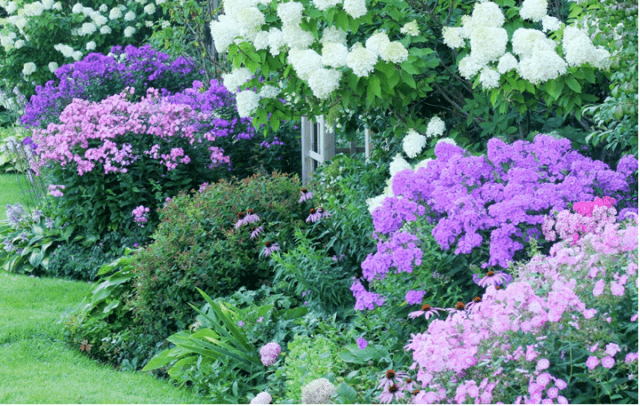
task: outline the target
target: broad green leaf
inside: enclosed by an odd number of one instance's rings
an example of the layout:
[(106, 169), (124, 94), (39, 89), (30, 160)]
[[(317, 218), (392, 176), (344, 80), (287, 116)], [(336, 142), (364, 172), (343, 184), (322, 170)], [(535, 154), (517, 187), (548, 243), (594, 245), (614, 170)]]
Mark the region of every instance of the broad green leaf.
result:
[(566, 83), (570, 89), (571, 89), (577, 93), (581, 93), (581, 87), (580, 85), (574, 77), (568, 76), (566, 80)]
[(148, 371), (154, 370), (166, 366), (176, 359), (168, 355), (171, 349), (166, 349), (155, 356), (148, 362), (142, 370), (143, 372)]

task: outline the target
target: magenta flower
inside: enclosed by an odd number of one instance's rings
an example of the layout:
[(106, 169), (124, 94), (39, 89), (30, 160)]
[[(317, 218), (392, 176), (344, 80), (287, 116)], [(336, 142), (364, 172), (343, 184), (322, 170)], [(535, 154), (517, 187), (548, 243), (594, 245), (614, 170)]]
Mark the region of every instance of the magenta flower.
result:
[(605, 284), (604, 280), (600, 279), (595, 284), (592, 292), (595, 297), (597, 297), (601, 295), (604, 291)]
[(264, 227), (262, 226), (258, 226), (260, 227), (252, 227), (252, 231), (250, 235), (250, 239), (254, 239), (256, 237), (264, 231)]
[(281, 348), (278, 343), (273, 342), (266, 344), (260, 349), (261, 360), (264, 366), (269, 366), (275, 363), (281, 351)]
[(538, 371), (548, 369), (550, 364), (548, 359), (544, 359), (544, 358), (538, 361), (536, 368)]
[(385, 387), (381, 393), (377, 398), (379, 399), (380, 403), (385, 403), (390, 404), (388, 403), (396, 402), (400, 399), (404, 399), (405, 395), (403, 391), (395, 384), (395, 383)]
[(244, 327), (245, 323), (242, 321), (238, 321), (238, 323), (237, 323), (239, 327)]
[(525, 359), (528, 361), (533, 361), (538, 355), (535, 351), (533, 345), (528, 345), (527, 348), (525, 356)]
[(632, 363), (633, 362), (638, 359), (638, 354), (637, 352), (635, 353), (628, 353), (625, 358), (625, 363), (628, 364)]
[(357, 344), (359, 349), (363, 350), (364, 349), (368, 346), (368, 344), (367, 340), (362, 337), (359, 337), (356, 341)]
[(425, 319), (428, 320), (431, 316), (440, 314), (437, 312), (445, 309), (432, 307), (428, 304), (424, 304), (421, 309), (420, 311), (417, 311), (409, 313), (408, 316), (412, 319), (424, 315)]
[(591, 371), (599, 365), (599, 361), (598, 357), (594, 356), (591, 356), (587, 359), (586, 364), (587, 366)]
[(250, 224), (256, 222), (260, 220), (259, 216), (256, 215), (254, 210), (252, 209), (248, 209), (246, 213), (244, 212), (239, 212), (237, 215), (238, 220), (234, 226), (235, 229), (239, 229), (241, 227), (246, 224)]
[(616, 355), (617, 352), (621, 351), (621, 348), (615, 343), (610, 343), (606, 345), (605, 352), (612, 357)]
[(500, 271), (499, 272), (489, 271), (484, 278), (483, 278), (478, 282), (476, 282), (478, 285), (485, 288), (491, 285), (495, 286), (500, 285), (506, 282), (510, 279), (510, 275)]
[(309, 215), (306, 219), (305, 221), (308, 223), (314, 223), (320, 220), (322, 217), (320, 213), (318, 213), (318, 210), (314, 208), (311, 208), (309, 211), (310, 214)]
[(590, 352), (594, 352), (598, 349), (599, 343), (595, 343), (595, 344), (591, 346), (589, 350)]
[(563, 390), (567, 387), (567, 383), (564, 380), (560, 379), (555, 379), (555, 385), (559, 388), (557, 389)]
[(280, 247), (278, 243), (271, 243), (270, 241), (266, 241), (264, 244), (265, 248), (262, 254), (266, 257), (270, 256), (271, 254), (272, 253), (276, 251), (280, 251)]
[(134, 221), (140, 225), (141, 226), (148, 221), (146, 213), (147, 213), (151, 210), (150, 209), (141, 205), (141, 206), (136, 207), (132, 212), (132, 216), (134, 217)]
[(299, 203), (303, 203), (305, 201), (309, 200), (313, 198), (313, 194), (306, 189), (307, 188), (302, 188), (301, 191), (301, 196), (299, 200)]
[(614, 366), (615, 362), (614, 358), (609, 356), (602, 358), (602, 366), (606, 368), (610, 368)]
[(613, 295), (618, 296), (622, 296), (624, 295), (625, 287), (620, 284), (614, 282), (614, 283), (611, 284), (611, 291)]
[(559, 392), (557, 387), (552, 387), (547, 390), (547, 397), (551, 399), (554, 399), (558, 397)]
[(391, 385), (396, 383), (396, 381), (401, 381), (410, 378), (408, 374), (404, 372), (397, 372), (391, 369), (386, 371), (385, 375), (381, 378), (379, 382), (378, 389), (383, 388), (387, 388)]

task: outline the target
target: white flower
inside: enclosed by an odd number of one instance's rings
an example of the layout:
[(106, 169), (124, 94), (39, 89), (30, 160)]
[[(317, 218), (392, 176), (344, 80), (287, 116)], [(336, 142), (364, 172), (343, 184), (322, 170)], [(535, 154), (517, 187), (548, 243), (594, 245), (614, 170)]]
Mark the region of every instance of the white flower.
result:
[(22, 33), (22, 29), (27, 25), (27, 19), (23, 17), (19, 17), (15, 19), (15, 25)]
[(59, 68), (59, 65), (55, 62), (50, 62), (48, 65), (49, 70), (53, 73)]
[(282, 28), (282, 32), (288, 46), (293, 49), (305, 49), (312, 45), (315, 40), (315, 38), (312, 33), (304, 30), (298, 25), (293, 25), (285, 24)]
[(481, 63), (471, 55), (468, 55), (461, 59), (458, 65), (458, 69), (461, 75), (468, 80), (469, 80), (479, 72), (479, 71), (485, 66)]
[(52, 9), (54, 2), (54, 0), (42, 0), (41, 2), (44, 8), (45, 9), (47, 10)]
[(439, 139), (436, 143), (436, 145), (442, 142), (447, 143), (454, 145), (457, 145), (455, 141), (453, 139), (449, 138), (441, 138), (443, 139)]
[(476, 27), (481, 26), (498, 28), (503, 26), (504, 22), (504, 15), (499, 6), (495, 3), (486, 1), (488, 2), (478, 3), (477, 2), (472, 13), (472, 20), (471, 24)]
[(247, 68), (235, 68), (231, 73), (227, 73), (222, 75), (223, 79), (223, 83), (227, 90), (232, 93), (236, 93), (239, 87), (243, 85), (249, 80), (251, 79), (252, 75), (251, 71)]
[(0, 45), (1, 45), (6, 49), (14, 44), (14, 40), (11, 37), (7, 36), (0, 35)]
[(432, 158), (428, 158), (421, 161), (417, 164), (414, 166), (413, 170), (417, 172), (418, 169), (421, 168), (426, 168), (428, 163), (434, 160)]
[(420, 33), (420, 31), (416, 20), (414, 20), (408, 23), (407, 23), (402, 27), (400, 32), (404, 34), (406, 34), (410, 36), (418, 36)]
[(392, 179), (395, 175), (395, 174), (403, 170), (408, 169), (412, 169), (410, 164), (398, 153), (395, 156), (390, 164), (390, 174)]
[(17, 9), (18, 8), (17, 4), (13, 1), (10, 2), (4, 7), (6, 12), (10, 15), (14, 13)]
[(210, 29), (216, 50), (219, 52), (226, 52), (229, 46), (239, 34), (240, 29), (236, 21), (228, 15), (219, 15), (219, 21), (212, 21), (210, 24)]
[(313, 4), (315, 5), (318, 10), (324, 11), (330, 8), (342, 3), (342, 0), (313, 0)]
[(120, 9), (116, 7), (115, 7), (110, 10), (109, 17), (112, 20), (118, 19), (118, 18), (122, 17), (122, 13)]
[(310, 73), (308, 81), (309, 86), (313, 92), (314, 96), (320, 99), (325, 99), (329, 97), (331, 93), (339, 87), (339, 84), (342, 74), (341, 72), (333, 69), (320, 68)]
[(350, 53), (347, 58), (347, 66), (359, 77), (363, 77), (368, 76), (369, 73), (372, 72), (377, 61), (377, 55), (363, 46), (359, 42)]
[(314, 380), (302, 388), (302, 404), (326, 404), (330, 403), (330, 396), (336, 391), (336, 387), (331, 382), (325, 378), (320, 378), (315, 380)]
[(488, 27), (477, 27), (472, 33), (470, 38), (471, 54), (476, 61), (482, 65), (498, 60), (505, 52), (508, 39), (508, 35), (506, 30), (502, 28)]
[(341, 43), (326, 42), (323, 46), (322, 51), (322, 61), (323, 65), (329, 66), (335, 68), (346, 66), (346, 62), (349, 52), (346, 46)]
[(376, 56), (380, 56), (384, 48), (390, 41), (386, 33), (382, 32), (375, 34), (368, 38), (365, 44), (366, 49), (372, 51)]
[(259, 96), (254, 92), (250, 90), (244, 90), (246, 91), (239, 92), (236, 96), (236, 100), (238, 113), (240, 117), (250, 117), (253, 112), (259, 107)]
[(72, 55), (73, 59), (76, 61), (80, 60), (82, 57), (82, 52), (78, 50), (79, 51), (74, 51)]
[(532, 29), (519, 28), (514, 33), (512, 39), (512, 45), (513, 53), (522, 57), (528, 57), (532, 55), (534, 44), (537, 42), (547, 42), (549, 49), (554, 49), (556, 44), (553, 40), (548, 39), (544, 33), (538, 30)]
[(518, 75), (534, 84), (539, 84), (558, 77), (566, 72), (566, 63), (554, 50), (546, 40), (538, 40), (533, 45), (533, 49), (530, 57), (522, 58), (518, 66)]
[(62, 44), (58, 44), (54, 46), (54, 49), (59, 51), (60, 52), (66, 57), (68, 58), (73, 57), (74, 51), (72, 47), (67, 45)]
[(267, 392), (261, 392), (253, 398), (250, 402), (250, 404), (270, 404), (272, 400), (272, 399), (271, 395)]
[[(383, 201), (388, 197), (390, 197), (390, 195), (382, 194), (383, 195), (375, 196), (376, 197), (366, 199), (366, 203), (369, 211), (372, 215), (376, 208), (383, 206), (382, 205)], [(392, 193), (391, 196), (393, 195)]]
[(72, 13), (77, 14), (82, 13), (84, 8), (83, 4), (77, 3), (73, 6), (72, 11)]
[(254, 46), (257, 50), (267, 49), (269, 46), (269, 32), (265, 31), (259, 31), (254, 38), (253, 42)]
[(408, 52), (404, 46), (400, 42), (396, 41), (392, 41), (385, 45), (380, 56), (384, 61), (396, 63), (400, 63), (408, 59)]
[(434, 116), (428, 124), (426, 132), (426, 136), (430, 138), (430, 137), (439, 136), (443, 135), (446, 129), (444, 121), (438, 116)]
[(296, 72), (297, 76), (303, 80), (307, 81), (312, 72), (322, 67), (322, 58), (316, 51), (309, 49), (305, 50), (295, 49), (291, 49), (288, 54), (288, 61), (293, 67)]
[(354, 18), (358, 18), (362, 16), (367, 13), (366, 4), (365, 0), (344, 0), (343, 8), (350, 16)]
[(100, 27), (104, 25), (108, 22), (108, 20), (104, 15), (103, 17), (100, 13), (96, 12), (91, 15), (92, 20), (93, 20), (98, 27)]
[(274, 57), (280, 53), (280, 49), (287, 43), (286, 39), (282, 31), (272, 26), (269, 31), (269, 44), (270, 52)]
[(106, 34), (110, 34), (112, 31), (110, 27), (105, 25), (106, 26), (102, 26), (100, 30), (100, 33), (106, 35)]
[(252, 37), (256, 34), (260, 26), (265, 23), (265, 15), (256, 7), (247, 7), (239, 10), (231, 17), (236, 21), (240, 31), (240, 35), (247, 38)]
[(153, 28), (154, 24), (153, 21), (147, 20), (149, 21), (145, 21), (144, 25), (149, 28)]
[(500, 59), (498, 63), (498, 73), (503, 74), (518, 67), (518, 62), (516, 58), (512, 54), (507, 52)]
[(324, 28), (323, 35), (320, 41), (323, 44), (329, 42), (336, 43), (340, 43), (346, 46), (346, 39), (347, 35), (346, 31), (340, 29), (333, 26)]
[(557, 18), (550, 16), (544, 16), (542, 19), (543, 32), (552, 31), (556, 31), (560, 29), (561, 27), (561, 22)]
[(86, 44), (86, 49), (90, 51), (96, 49), (96, 43), (93, 41), (91, 41)]
[(171, 23), (168, 21), (162, 20), (161, 23), (161, 28), (164, 29), (165, 29), (171, 26)]
[(20, 40), (22, 39), (15, 41), (14, 45), (15, 49), (19, 49), (23, 47), (24, 45), (24, 40)]
[(57, 2), (53, 4), (52, 9), (54, 10), (58, 10), (58, 11), (62, 10), (62, 4), (61, 2)]
[(426, 144), (426, 137), (411, 129), (403, 139), (403, 149), (406, 155), (410, 158), (414, 158), (422, 151)]
[(464, 31), (462, 27), (444, 27), (442, 31), (444, 42), (447, 46), (453, 49), (463, 47), (465, 46), (464, 35)]
[(166, 0), (157, 0), (155, 1), (157, 5), (160, 5), (166, 2)]
[[(601, 63), (605, 54), (596, 52), (597, 50), (587, 35), (581, 30), (574, 26), (565, 27), (562, 45), (565, 58), (569, 66), (577, 66), (588, 63), (598, 68)], [(609, 56), (607, 52), (606, 59)]]
[(277, 5), (277, 14), (284, 24), (299, 25), (302, 19), (302, 12), (304, 8), (302, 4), (297, 2), (289, 2), (287, 3), (281, 3)]
[(135, 19), (135, 13), (132, 11), (130, 11), (126, 13), (124, 17), (125, 21), (131, 21)]
[(44, 9), (43, 3), (38, 2), (28, 4), (24, 5), (23, 10), (24, 15), (29, 16), (40, 16)]
[(109, 10), (108, 6), (106, 4), (102, 4), (98, 9), (101, 13), (103, 13)]
[(278, 96), (279, 95), (281, 90), (277, 87), (270, 85), (264, 85), (258, 94), (260, 98), (267, 98), (272, 99)]
[(37, 70), (35, 63), (31, 62), (29, 62), (24, 64), (22, 72), (25, 76), (31, 75), (33, 73)]
[(145, 6), (143, 10), (144, 10), (144, 12), (150, 15), (154, 14), (156, 10), (156, 8), (154, 4), (150, 3)]
[(89, 17), (94, 11), (91, 7), (83, 7), (82, 13), (83, 13), (85, 17)]
[(497, 71), (488, 67), (484, 67), (481, 72), (479, 79), (484, 89), (489, 89), (496, 88), (500, 86), (500, 73)]
[(524, 0), (521, 8), (519, 13), (522, 18), (528, 20), (535, 22), (542, 20), (547, 14), (547, 10), (548, 6), (547, 0)]
[(124, 31), (124, 36), (127, 37), (131, 37), (135, 32), (136, 31), (134, 27), (130, 26), (127, 26)]
[(96, 30), (97, 29), (95, 25), (92, 23), (86, 22), (88, 23), (83, 23), (83, 24), (79, 31), (80, 35), (88, 35), (93, 34)]

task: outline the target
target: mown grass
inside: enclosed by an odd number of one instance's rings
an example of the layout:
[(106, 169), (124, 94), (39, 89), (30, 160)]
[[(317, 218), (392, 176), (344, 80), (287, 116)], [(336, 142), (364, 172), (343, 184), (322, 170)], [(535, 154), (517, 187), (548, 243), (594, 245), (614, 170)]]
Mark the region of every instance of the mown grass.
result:
[(0, 403), (100, 403), (104, 404), (123, 403), (135, 404), (144, 403), (172, 404), (179, 403), (202, 403), (203, 399), (186, 390), (176, 388), (169, 383), (143, 373), (119, 372), (109, 366), (101, 365), (81, 354), (79, 350), (70, 348), (61, 341), (63, 317), (80, 303), (85, 294), (89, 292), (92, 285), (87, 283), (44, 278), (34, 278), (0, 272)]
[(0, 174), (0, 221), (4, 221), (6, 218), (6, 205), (11, 204), (20, 203), (25, 204), (26, 202), (25, 196), (21, 192), (18, 181), (15, 174)]

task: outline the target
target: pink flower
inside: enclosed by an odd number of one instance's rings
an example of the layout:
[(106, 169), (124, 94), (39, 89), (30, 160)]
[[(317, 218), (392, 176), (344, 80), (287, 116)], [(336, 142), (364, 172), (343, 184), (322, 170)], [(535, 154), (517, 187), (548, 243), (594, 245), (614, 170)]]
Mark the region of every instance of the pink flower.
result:
[(356, 341), (359, 349), (365, 349), (368, 345), (368, 344), (367, 340), (362, 337), (359, 337)]
[(588, 309), (583, 312), (583, 314), (586, 319), (590, 319), (594, 317), (597, 313), (597, 310), (595, 309)]
[(250, 239), (254, 239), (256, 237), (265, 230), (263, 226), (258, 226), (260, 227), (254, 228), (253, 227), (252, 231), (250, 235)]
[(611, 284), (611, 291), (613, 295), (618, 296), (623, 296), (625, 290), (623, 286), (615, 282)]
[(550, 364), (548, 359), (544, 359), (544, 358), (538, 361), (536, 369), (540, 371), (548, 368)]
[(147, 213), (151, 210), (150, 209), (141, 205), (141, 206), (136, 207), (132, 212), (132, 216), (134, 217), (134, 221), (140, 225), (141, 226), (148, 221), (146, 213)]
[(510, 279), (510, 275), (503, 272), (488, 271), (485, 277), (482, 278), (477, 284), (482, 287), (486, 287), (490, 285), (496, 286), (504, 283)]
[(262, 254), (266, 257), (270, 256), (271, 254), (272, 253), (276, 251), (280, 251), (280, 247), (278, 243), (271, 243), (270, 241), (266, 241), (264, 244), (265, 248)]
[(632, 363), (633, 362), (638, 359), (638, 354), (637, 352), (635, 353), (628, 353), (625, 358), (625, 363), (628, 364)]
[(601, 280), (598, 280), (594, 286), (592, 294), (596, 297), (600, 296), (603, 292), (604, 290), (605, 284), (604, 280), (600, 279)]
[(621, 348), (615, 343), (610, 343), (606, 345), (606, 347), (605, 352), (611, 356), (611, 357), (615, 356), (617, 352), (621, 351)]
[(613, 357), (607, 356), (609, 357), (604, 357), (602, 360), (602, 366), (606, 368), (612, 368), (615, 363), (615, 361)]
[(564, 380), (560, 379), (555, 379), (555, 385), (559, 388), (557, 389), (563, 390), (567, 387), (567, 383)]
[(275, 363), (281, 351), (281, 348), (278, 343), (273, 342), (266, 344), (260, 349), (261, 360), (264, 366), (269, 366)]
[(586, 363), (587, 367), (591, 370), (595, 369), (599, 364), (599, 360), (598, 357), (595, 356), (591, 356), (587, 359)]
[(301, 189), (301, 196), (299, 200), (299, 203), (303, 203), (304, 201), (309, 200), (313, 198), (313, 194), (310, 192), (305, 188)]
[(547, 390), (547, 394), (548, 398), (553, 399), (557, 398), (559, 392), (557, 387), (552, 387)]
[(527, 349), (525, 356), (526, 361), (532, 361), (536, 358), (538, 354), (535, 352), (534, 347), (533, 345), (529, 345), (528, 344)]
[(597, 344), (592, 345), (589, 350), (591, 352), (595, 352), (598, 348), (599, 343), (595, 343)]
[(425, 319), (429, 320), (428, 319), (435, 314), (436, 315), (440, 314), (437, 312), (445, 309), (432, 307), (430, 305), (426, 304), (424, 304), (421, 309), (420, 311), (417, 311), (409, 313), (408, 316), (412, 319), (424, 315)]
[(568, 404), (568, 401), (564, 396), (560, 396), (557, 398), (557, 402), (560, 404)]
[(638, 319), (638, 313), (634, 314), (631, 318), (630, 321), (634, 322), (635, 321)]

